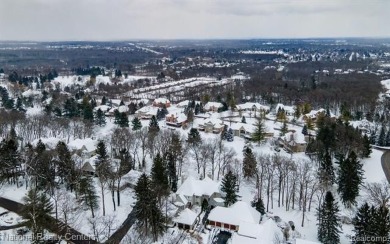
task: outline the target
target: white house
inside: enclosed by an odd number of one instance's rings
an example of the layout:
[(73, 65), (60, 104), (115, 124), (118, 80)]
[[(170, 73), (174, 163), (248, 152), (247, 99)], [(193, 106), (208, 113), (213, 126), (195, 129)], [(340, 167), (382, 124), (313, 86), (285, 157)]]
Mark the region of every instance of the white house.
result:
[(270, 107), (269, 106), (258, 104), (260, 103), (246, 102), (248, 103), (240, 104), (236, 105), (236, 109), (239, 111), (252, 111), (255, 117), (256, 117), (256, 112), (258, 113), (257, 115), (259, 115), (261, 113), (266, 113), (270, 111)]
[(187, 230), (192, 230), (196, 224), (197, 214), (191, 210), (187, 208), (184, 209), (184, 210), (180, 212), (178, 216), (173, 219), (173, 221), (178, 228), (181, 228)]
[(229, 207), (224, 207), (218, 206), (212, 209), (208, 217), (208, 224), (211, 226), (222, 228), (235, 231), (239, 231), (241, 223), (246, 223), (257, 224), (260, 222), (261, 214), (247, 203), (242, 201), (238, 201)]
[(176, 193), (176, 202), (182, 202), (181, 198), (184, 196), (190, 205), (201, 205), (206, 200), (209, 206), (219, 206), (223, 205), (223, 201), (220, 201), (221, 197), (220, 189), (220, 183), (214, 181), (207, 177), (202, 180), (198, 180), (192, 177), (188, 177), (178, 189)]
[(218, 109), (223, 107), (223, 104), (218, 102), (209, 102), (204, 105), (204, 110), (207, 111), (218, 112)]
[(219, 133), (223, 130), (224, 126), (225, 126), (223, 121), (219, 119), (213, 118), (209, 118), (202, 121), (202, 122), (198, 124), (198, 129), (201, 131), (217, 133)]
[(306, 150), (307, 144), (305, 137), (302, 133), (298, 132), (287, 132), (285, 136), (281, 137), (279, 141), (280, 145), (292, 152), (303, 152)]

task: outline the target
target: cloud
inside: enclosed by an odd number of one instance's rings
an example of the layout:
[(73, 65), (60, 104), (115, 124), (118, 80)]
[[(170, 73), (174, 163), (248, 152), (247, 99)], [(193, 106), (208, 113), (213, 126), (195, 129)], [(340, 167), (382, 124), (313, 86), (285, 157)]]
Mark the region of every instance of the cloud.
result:
[(0, 0), (0, 40), (108, 40), (143, 38), (235, 38), (258, 37), (290, 37), (363, 36), (390, 36), (390, 30), (387, 26), (390, 13), (390, 1), (384, 0), (234, 0), (16, 0)]

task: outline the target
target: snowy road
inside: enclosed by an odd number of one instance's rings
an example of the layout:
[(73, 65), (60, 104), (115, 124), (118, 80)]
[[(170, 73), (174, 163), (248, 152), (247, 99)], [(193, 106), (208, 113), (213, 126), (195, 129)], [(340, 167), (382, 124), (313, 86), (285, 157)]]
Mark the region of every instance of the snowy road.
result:
[(390, 150), (384, 152), (381, 158), (381, 162), (383, 170), (389, 183), (390, 183)]

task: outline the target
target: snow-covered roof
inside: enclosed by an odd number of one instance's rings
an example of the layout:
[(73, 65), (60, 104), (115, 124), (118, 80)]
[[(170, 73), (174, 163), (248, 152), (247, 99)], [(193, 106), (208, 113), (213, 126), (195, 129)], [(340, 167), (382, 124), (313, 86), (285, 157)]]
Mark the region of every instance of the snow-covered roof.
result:
[(187, 120), (187, 116), (183, 113), (176, 114), (172, 113), (169, 114), (165, 116), (168, 117), (173, 117), (177, 119), (177, 123), (181, 123), (186, 121)]
[(93, 109), (96, 111), (99, 109), (101, 109), (101, 111), (105, 112), (109, 110), (110, 108), (110, 106), (106, 105), (99, 105), (101, 106), (97, 106)]
[(231, 241), (232, 244), (243, 244), (241, 243), (250, 244), (265, 244), (274, 243), (283, 239), (282, 232), (273, 220), (270, 219), (261, 224), (258, 224), (243, 222), (240, 223), (238, 233), (233, 233)]
[(216, 182), (207, 177), (206, 177), (202, 180), (196, 180), (196, 179), (192, 177), (188, 177), (179, 188), (176, 193), (181, 194), (185, 196), (200, 196), (205, 195), (210, 196), (214, 193), (219, 191), (219, 183)]
[(220, 119), (214, 118), (210, 118), (203, 120), (204, 121), (200, 124), (204, 125), (207, 124), (211, 124), (214, 126), (212, 127), (219, 128), (224, 126), (224, 122)]
[(136, 114), (145, 114), (156, 115), (159, 108), (151, 106), (145, 106), (141, 108), (134, 113)]
[(129, 110), (128, 106), (123, 105), (118, 107), (118, 111), (121, 113), (126, 112), (130, 111)]
[(165, 98), (156, 98), (153, 103), (158, 103), (156, 104), (160, 103), (164, 104), (169, 103), (171, 102), (167, 99)]
[(197, 217), (197, 214), (191, 210), (187, 208), (180, 212), (180, 213), (177, 217), (173, 219), (174, 222), (183, 224), (192, 226), (195, 222)]
[(238, 201), (231, 206), (227, 208), (228, 207), (222, 207), (218, 206), (213, 209), (210, 213), (208, 217), (209, 220), (233, 225), (239, 226), (241, 222), (245, 222), (255, 224), (259, 223), (261, 215), (257, 210), (252, 207), (247, 203), (242, 201)]
[(298, 132), (287, 132), (283, 138), (283, 139), (289, 143), (293, 143), (293, 142), (297, 143), (302, 144), (308, 143), (305, 141), (305, 137), (302, 133)]
[(251, 109), (254, 107), (259, 110), (261, 109), (264, 110), (270, 110), (270, 107), (269, 106), (258, 104), (260, 103), (247, 102), (247, 103), (236, 105), (236, 107), (238, 110)]
[(252, 133), (256, 130), (256, 127), (253, 125), (245, 123), (237, 122), (239, 123), (232, 123), (230, 127), (233, 129), (231, 130), (239, 130), (243, 129), (247, 132)]
[[(326, 112), (326, 110), (322, 108), (321, 109), (315, 110), (311, 110), (309, 113), (305, 114), (306, 117), (315, 118), (321, 113), (325, 114)], [(334, 114), (330, 113), (330, 117), (337, 117)]]
[(209, 102), (204, 105), (204, 109), (208, 110), (212, 108), (212, 107), (216, 108), (219, 108), (223, 107), (223, 104), (218, 102)]
[(292, 113), (294, 112), (294, 106), (288, 106), (280, 103), (278, 104), (277, 105), (275, 109), (276, 112), (278, 112), (279, 108), (282, 109), (287, 112)]

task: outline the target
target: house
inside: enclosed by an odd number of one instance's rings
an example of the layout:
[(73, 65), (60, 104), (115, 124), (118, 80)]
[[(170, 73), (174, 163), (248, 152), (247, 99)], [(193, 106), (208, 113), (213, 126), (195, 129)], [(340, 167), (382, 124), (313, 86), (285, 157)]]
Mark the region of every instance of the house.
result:
[(148, 106), (144, 106), (135, 112), (135, 116), (140, 119), (152, 119), (150, 118), (154, 115), (155, 117), (159, 108), (160, 107)]
[(208, 219), (208, 225), (234, 231), (238, 231), (243, 223), (258, 224), (260, 222), (261, 214), (247, 203), (242, 201), (238, 201), (229, 207), (224, 207), (218, 206), (211, 210)]
[(187, 208), (184, 209), (184, 210), (180, 212), (178, 216), (173, 219), (173, 221), (177, 227), (186, 230), (193, 230), (194, 227), (196, 223), (197, 218), (197, 214), (191, 210)]
[(207, 119), (204, 119), (202, 123), (198, 125), (198, 130), (206, 132), (212, 132), (217, 134), (223, 131), (223, 129), (225, 125), (223, 121), (219, 119), (211, 118)]
[(247, 103), (236, 105), (236, 110), (240, 112), (247, 111), (252, 113), (254, 117), (256, 117), (260, 115), (264, 115), (270, 111), (270, 107), (268, 106), (262, 105), (258, 103), (247, 102)]
[[(309, 118), (314, 122), (319, 118), (326, 115), (326, 110), (321, 108), (322, 109), (316, 110), (312, 110), (308, 113), (304, 115), (303, 114), (303, 118), (305, 121)], [(330, 113), (330, 118), (336, 119), (336, 116), (334, 114)]]
[(242, 222), (240, 223), (239, 230), (233, 234), (231, 240), (231, 244), (243, 244), (241, 243), (250, 244), (259, 244), (280, 243), (283, 239), (283, 235), (281, 229), (277, 225), (272, 219), (267, 219), (264, 223), (258, 224), (254, 223)]
[[(249, 139), (253, 138), (252, 137), (252, 135), (256, 130), (256, 126), (250, 124), (237, 122), (239, 123), (232, 123), (230, 128), (232, 129), (234, 135), (236, 136), (243, 137)], [(265, 139), (273, 138), (274, 137), (274, 133), (273, 131), (269, 131), (266, 127), (265, 129), (264, 136)]]
[(89, 175), (94, 176), (95, 174), (95, 167), (93, 165), (95, 164), (91, 164), (90, 161), (86, 161), (81, 168), (82, 173), (86, 175)]
[(182, 113), (176, 114), (171, 113), (171, 114), (166, 115), (165, 120), (166, 124), (169, 125), (177, 127), (180, 127), (186, 124), (187, 120), (187, 116), (186, 115)]
[(153, 101), (153, 106), (156, 107), (163, 108), (163, 107), (167, 108), (171, 106), (171, 104), (169, 100), (165, 98), (158, 98)]
[(275, 114), (277, 114), (279, 110), (283, 110), (287, 116), (293, 116), (295, 111), (294, 106), (287, 106), (279, 103), (279, 105), (278, 103), (275, 109)]
[(218, 112), (218, 109), (223, 107), (223, 104), (218, 102), (209, 102), (204, 105), (204, 111), (211, 112)]
[(295, 132), (289, 132), (284, 136), (279, 139), (279, 144), (287, 150), (291, 152), (305, 152), (307, 145), (307, 141), (306, 143), (305, 137), (302, 133), (293, 131)]
[(209, 206), (222, 206), (224, 201), (221, 201), (220, 184), (214, 181), (207, 177), (202, 180), (197, 180), (192, 177), (188, 177), (178, 189), (176, 193), (176, 202), (182, 202), (181, 198), (183, 195), (188, 203), (185, 203), (190, 206), (195, 205), (202, 205), (206, 201)]

